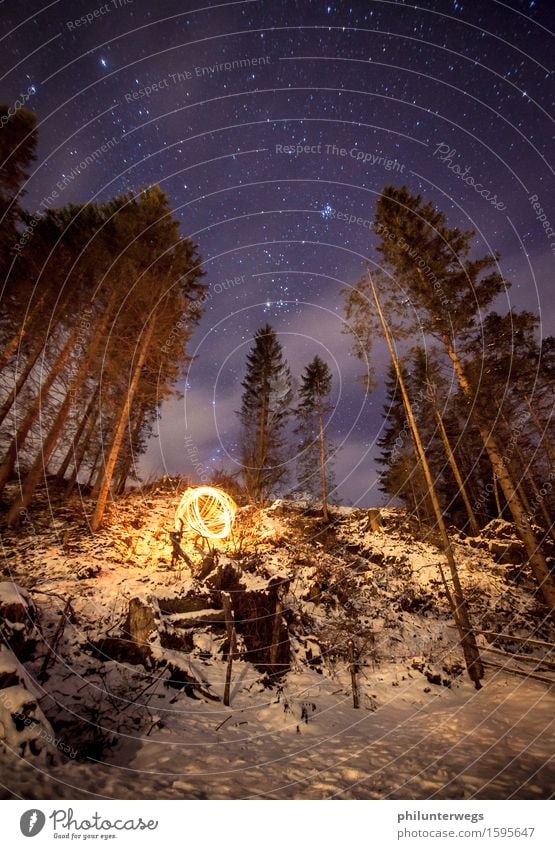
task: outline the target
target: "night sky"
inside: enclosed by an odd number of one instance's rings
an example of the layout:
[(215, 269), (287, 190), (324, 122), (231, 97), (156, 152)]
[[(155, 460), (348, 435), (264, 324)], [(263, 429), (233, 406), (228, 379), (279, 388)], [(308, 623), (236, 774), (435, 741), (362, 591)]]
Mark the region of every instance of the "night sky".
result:
[[(383, 388), (368, 397), (356, 376), (362, 372), (344, 329), (342, 287), (357, 283), (367, 258), (377, 262), (376, 240), (366, 223), (348, 223), (345, 218), (372, 220), (377, 196), (388, 182), (423, 193), (447, 213), (449, 224), (476, 229), (475, 253), (501, 252), (501, 269), (514, 286), (497, 306), (540, 310), (544, 334), (555, 331), (553, 259), (555, 246), (538, 217), (542, 209), (555, 230), (550, 160), (552, 133), (551, 124), (554, 3), (483, 0), (424, 0), (415, 4), (382, 0), (343, 2), (258, 0), (204, 5), (191, 2), (139, 0), (58, 0), (50, 3), (2, 2), (2, 100), (12, 104), (23, 94), (40, 121), (38, 157), (26, 189), (25, 206), (35, 211), (60, 183), (59, 204), (107, 199), (119, 192), (158, 183), (169, 196), (186, 235), (197, 241), (211, 292), (190, 348), (197, 358), (190, 368), (184, 399), (163, 404), (158, 434), (141, 463), (142, 474), (191, 473), (191, 448), (208, 470), (221, 465), (237, 469), (237, 419), (245, 357), (254, 331), (267, 321), (277, 328), (288, 362), (296, 376), (316, 353), (328, 361), (335, 375), (334, 406), (328, 434), (341, 448), (335, 465), (339, 499), (367, 506), (383, 499), (376, 488), (375, 443), (382, 422)], [(484, 197), (457, 175), (454, 163), (482, 186)], [(382, 345), (375, 352), (382, 380), (387, 359)], [(304, 146), (297, 155), (281, 148)]]

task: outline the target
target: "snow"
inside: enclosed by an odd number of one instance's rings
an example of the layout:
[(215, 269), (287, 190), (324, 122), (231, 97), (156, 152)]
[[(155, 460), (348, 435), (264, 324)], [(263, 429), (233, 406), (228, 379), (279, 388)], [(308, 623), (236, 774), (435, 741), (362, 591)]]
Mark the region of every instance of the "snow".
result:
[[(232, 667), (231, 708), (223, 705), (226, 633), (218, 594), (209, 581), (199, 582), (185, 565), (169, 570), (175, 499), (165, 491), (142, 498), (137, 492), (116, 503), (108, 527), (93, 538), (70, 516), (56, 528), (37, 517), (37, 536), (6, 539), (10, 566), (9, 597), (20, 596), (15, 583), (26, 588), (39, 610), (43, 644), (9, 692), (0, 721), (25, 694), (39, 700), (42, 719), (77, 753), (46, 768), (29, 755), (19, 756), (15, 739), (6, 732), (0, 779), (10, 793), (27, 798), (415, 798), (547, 798), (555, 784), (555, 766), (550, 762), (555, 706), (553, 686), (488, 667), (483, 689), (477, 692), (464, 673), (460, 649), (437, 568), (442, 556), (430, 540), (415, 538), (401, 511), (382, 510), (383, 530), (371, 532), (367, 510), (334, 508), (335, 523), (328, 539), (299, 502), (280, 502), (266, 509), (244, 508), (233, 541), (218, 546), (220, 567), (231, 567), (243, 591), (264, 600), (279, 586), (290, 639), (291, 665), (276, 671), (244, 660), (249, 634), (238, 633), (238, 656)], [(554, 628), (545, 621), (528, 574), (513, 582), (488, 549), (463, 538), (453, 544), (475, 626), (554, 641)], [(153, 664), (148, 668), (92, 646), (121, 636), (131, 597), (151, 604), (160, 627), (149, 644)], [(346, 645), (353, 638), (359, 653), (360, 710), (353, 709)], [(52, 644), (67, 597), (73, 607), (43, 682), (37, 679), (48, 645)], [(191, 538), (182, 545), (199, 568), (206, 554)], [(480, 637), (486, 659), (503, 663)], [(0, 675), (9, 669), (9, 657), (0, 652)], [(546, 652), (526, 646), (526, 655), (540, 659)], [(99, 571), (95, 577), (77, 578), (87, 566)]]
[(30, 596), (26, 591), (19, 587), (12, 581), (0, 582), (0, 605), (10, 605), (25, 606), (31, 604)]
[[(334, 695), (319, 676), (296, 675), (278, 700), (266, 701), (263, 691), (241, 699), (231, 710), (211, 703), (192, 702), (193, 707), (156, 708), (157, 715), (164, 716), (165, 727), (145, 737), (124, 740), (117, 759), (91, 764), (65, 763), (40, 774), (15, 759), (8, 763), (7, 784), (25, 798), (236, 798), (312, 799), (545, 798), (555, 783), (555, 768), (547, 756), (553, 739), (554, 701), (543, 685), (498, 675), (479, 693), (464, 685), (454, 690), (439, 687), (429, 694), (423, 693), (422, 682), (414, 679), (392, 688), (387, 671), (375, 689), (389, 692), (389, 700), (376, 709), (352, 710), (348, 696), (343, 691)], [(308, 723), (301, 719), (304, 705), (308, 706)]]

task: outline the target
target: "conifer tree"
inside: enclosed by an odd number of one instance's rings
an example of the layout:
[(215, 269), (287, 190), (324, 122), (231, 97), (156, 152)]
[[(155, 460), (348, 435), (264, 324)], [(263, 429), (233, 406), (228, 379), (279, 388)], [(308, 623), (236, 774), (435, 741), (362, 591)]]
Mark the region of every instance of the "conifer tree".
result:
[(303, 372), (299, 389), (300, 402), (296, 410), (298, 422), (295, 432), (300, 438), (298, 446), (298, 482), (300, 490), (314, 494), (319, 493), (321, 499), (323, 520), (329, 522), (328, 497), (332, 482), (332, 477), (330, 457), (332, 450), (331, 444), (325, 434), (324, 419), (332, 409), (329, 399), (332, 386), (332, 375), (328, 365), (317, 354)]
[(441, 341), (462, 391), (468, 402), (490, 461), (528, 555), (530, 565), (552, 616), (555, 617), (555, 583), (528, 516), (528, 511), (494, 428), (475, 408), (472, 387), (466, 374), (463, 355), (464, 344), (475, 330), (479, 321), (495, 299), (508, 285), (496, 269), (498, 257), (490, 254), (473, 260), (470, 256), (474, 232), (447, 227), (445, 215), (429, 203), (424, 203), (420, 195), (412, 196), (405, 186), (399, 189), (390, 186), (384, 189), (377, 204), (374, 228), (381, 241), (378, 248), (387, 269), (406, 293), (417, 310), (421, 329)]
[(284, 461), (284, 429), (290, 410), (293, 394), (290, 370), (283, 356), (282, 348), (275, 330), (267, 323), (255, 333), (253, 345), (247, 357), (246, 375), (242, 382), (243, 390), (241, 409), (239, 414), (241, 425), (241, 454), (244, 483), (249, 496), (254, 502), (264, 502), (287, 477), (287, 468)]

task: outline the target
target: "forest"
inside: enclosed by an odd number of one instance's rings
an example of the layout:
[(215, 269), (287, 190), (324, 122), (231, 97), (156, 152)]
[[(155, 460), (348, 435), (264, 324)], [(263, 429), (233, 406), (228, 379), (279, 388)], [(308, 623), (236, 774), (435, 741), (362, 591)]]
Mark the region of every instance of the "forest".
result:
[[(379, 430), (367, 434), (375, 449), (382, 503), (374, 509), (341, 504), (334, 470), (341, 452), (331, 424), (337, 404), (334, 368), (316, 348), (298, 374), (289, 366), (287, 338), (269, 321), (253, 331), (242, 367), (237, 407), (239, 471), (224, 464), (207, 472), (192, 438), (186, 434), (182, 475), (147, 481), (140, 467), (169, 401), (186, 396), (194, 335), (213, 296), (200, 250), (183, 232), (170, 198), (157, 184), (81, 204), (58, 205), (52, 193), (36, 212), (26, 208), (24, 187), (37, 152), (36, 117), (30, 110), (1, 108), (2, 310), (0, 321), (0, 522), (7, 560), (0, 592), (2, 627), (0, 717), (7, 749), (21, 753), (12, 766), (23, 793), (62, 794), (69, 761), (85, 796), (97, 783), (97, 761), (109, 757), (126, 766), (131, 762), (120, 741), (133, 731), (163, 747), (182, 735), (167, 719), (177, 698), (186, 715), (192, 698), (211, 707), (199, 720), (190, 714), (189, 741), (196, 747), (234, 716), (220, 719), (217, 708), (250, 710), (253, 686), (269, 692), (268, 713), (230, 722), (226, 733), (255, 720), (261, 737), (271, 733), (278, 760), (292, 743), (279, 732), (284, 715), (297, 736), (317, 725), (332, 740), (335, 695), (342, 693), (341, 711), (365, 709), (369, 717), (389, 702), (388, 687), (410, 686), (411, 709), (432, 686), (457, 690), (465, 722), (476, 722), (461, 678), (491, 701), (503, 696), (489, 670), (496, 667), (529, 678), (530, 693), (551, 684), (553, 667), (546, 655), (555, 622), (554, 427), (555, 338), (543, 336), (537, 314), (500, 307), (512, 283), (501, 274), (498, 254), (477, 255), (475, 232), (452, 227), (445, 212), (404, 186), (384, 185), (372, 211), (373, 233), (358, 278), (336, 289), (344, 326), (358, 369), (358, 392), (385, 397)], [(222, 533), (204, 536), (200, 516), (175, 507), (201, 484), (217, 488), (229, 510)], [(174, 784), (152, 783), (146, 745), (137, 756), (143, 776), (139, 794), (175, 798)], [(53, 771), (41, 790), (25, 770), (26, 759), (43, 757), (45, 744)], [(227, 796), (255, 792), (215, 782), (210, 792)], [(357, 798), (347, 775), (321, 787), (332, 793), (338, 780), (349, 797)], [(523, 711), (516, 688), (504, 717)], [(383, 781), (395, 793), (397, 777), (384, 764)], [(413, 766), (416, 795), (428, 792), (416, 780), (429, 766)], [(83, 676), (93, 682), (84, 699), (77, 685)], [(532, 756), (529, 772), (540, 771), (541, 752)], [(448, 765), (464, 776), (467, 764), (454, 759)], [(148, 702), (154, 695), (164, 705), (158, 714)], [(112, 792), (122, 797), (129, 789), (116, 781)], [(490, 769), (507, 770), (505, 753)], [(260, 779), (274, 793), (273, 772)], [(40, 698), (28, 675), (47, 689)], [(379, 349), (387, 351), (387, 368), (380, 367)], [(185, 792), (204, 794), (193, 781)], [(509, 652), (507, 640), (521, 641)]]
[[(3, 521), (12, 527), (32, 521), (33, 501), (45, 480), (57, 479), (56, 499), (63, 501), (80, 493), (91, 532), (99, 529), (109, 505), (137, 475), (137, 465), (165, 399), (176, 393), (188, 363), (187, 343), (201, 317), (207, 293), (197, 246), (181, 235), (169, 199), (156, 185), (100, 203), (56, 207), (52, 198), (34, 215), (25, 209), (22, 189), (34, 159), (37, 137), (35, 116), (25, 108), (10, 116), (4, 106), (1, 139), (2, 269), (3, 291), (1, 375), (2, 380), (0, 488)], [(402, 503), (422, 524), (442, 532), (448, 524), (475, 536), (495, 516), (514, 522), (546, 605), (555, 607), (554, 579), (548, 562), (552, 554), (555, 456), (552, 407), (555, 372), (555, 338), (540, 336), (539, 317), (529, 312), (499, 312), (497, 305), (511, 284), (499, 272), (498, 256), (474, 256), (473, 232), (450, 228), (444, 213), (403, 187), (385, 186), (373, 212), (377, 251), (356, 285), (344, 291), (344, 312), (353, 340), (353, 351), (364, 366), (361, 378), (371, 390), (379, 378), (371, 362), (375, 340), (385, 339), (391, 355), (383, 429), (379, 438), (380, 487), (391, 503)], [(276, 332), (269, 324), (256, 331), (246, 363), (240, 408), (242, 473), (231, 483), (243, 500), (261, 504), (285, 492), (308, 492), (320, 500), (324, 521), (329, 521), (328, 502), (333, 496), (334, 447), (327, 434), (332, 376), (329, 366), (317, 354), (298, 379), (292, 377)], [(297, 480), (288, 479), (284, 459), (294, 453), (298, 462)], [(424, 337), (426, 348), (412, 341)]]

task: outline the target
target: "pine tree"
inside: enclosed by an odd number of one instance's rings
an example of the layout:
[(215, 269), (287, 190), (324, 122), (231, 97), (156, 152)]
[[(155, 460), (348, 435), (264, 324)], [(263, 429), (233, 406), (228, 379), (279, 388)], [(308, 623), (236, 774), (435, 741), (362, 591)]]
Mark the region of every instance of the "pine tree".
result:
[(329, 522), (328, 496), (332, 483), (331, 461), (332, 445), (325, 435), (324, 418), (332, 409), (329, 399), (332, 386), (332, 374), (327, 364), (317, 354), (303, 372), (299, 389), (300, 402), (296, 410), (298, 422), (295, 432), (300, 438), (298, 446), (298, 482), (300, 490), (314, 494), (318, 493), (321, 497), (323, 520)]
[(256, 332), (253, 345), (247, 357), (246, 375), (242, 383), (243, 391), (241, 409), (239, 414), (241, 425), (241, 450), (244, 484), (250, 498), (257, 502), (264, 502), (287, 477), (287, 469), (283, 458), (284, 440), (283, 430), (289, 413), (293, 394), (290, 370), (283, 356), (282, 348), (275, 330), (267, 324)]
[(201, 311), (189, 308), (201, 295), (204, 287), (198, 282), (203, 273), (194, 243), (179, 236), (179, 222), (173, 217), (166, 195), (155, 185), (128, 203), (116, 223), (117, 241), (124, 246), (119, 259), (121, 272), (134, 282), (132, 296), (126, 298), (126, 309), (114, 327), (114, 338), (119, 341), (112, 351), (123, 381), (119, 399), (115, 398), (114, 422), (109, 446), (95, 486), (97, 501), (90, 528), (95, 532), (100, 525), (106, 508), (111, 484), (124, 441), (126, 427), (136, 419), (138, 409), (145, 404), (146, 386), (155, 391), (157, 405), (174, 392), (174, 383), (187, 360), (186, 345)]
[(423, 203), (421, 196), (412, 196), (406, 188), (385, 187), (378, 201), (374, 227), (381, 240), (378, 248), (388, 270), (408, 295), (417, 311), (421, 329), (441, 341), (472, 414), (491, 464), (527, 552), (530, 565), (551, 614), (555, 619), (555, 582), (532, 526), (521, 492), (514, 479), (510, 464), (505, 461), (503, 448), (492, 425), (475, 408), (472, 387), (467, 375), (461, 350), (494, 300), (508, 285), (496, 269), (498, 256), (489, 255), (476, 259), (469, 258), (474, 232), (447, 228), (445, 216), (430, 203)]
[[(347, 302), (347, 318), (355, 318), (354, 324), (349, 326), (350, 332), (355, 334), (357, 350), (361, 343), (356, 334), (356, 326), (367, 320), (372, 327), (376, 318), (381, 328), (390, 354), (411, 434), (416, 454), (423, 471), (436, 525), (450, 572), (452, 591), (449, 586), (443, 568), (439, 565), (440, 572), (460, 636), (469, 675), (478, 690), (481, 686), (480, 681), (483, 676), (483, 668), (474, 634), (471, 627), (467, 605), (461, 585), (453, 549), (445, 523), (431, 470), (428, 462), (421, 435), (404, 379), (402, 366), (397, 353), (396, 344), (381, 303), (377, 288), (369, 270), (366, 276), (366, 290), (357, 289), (357, 299), (353, 302), (350, 295)], [(364, 294), (365, 298), (361, 303), (360, 296)], [(373, 310), (369, 309), (373, 303)]]

